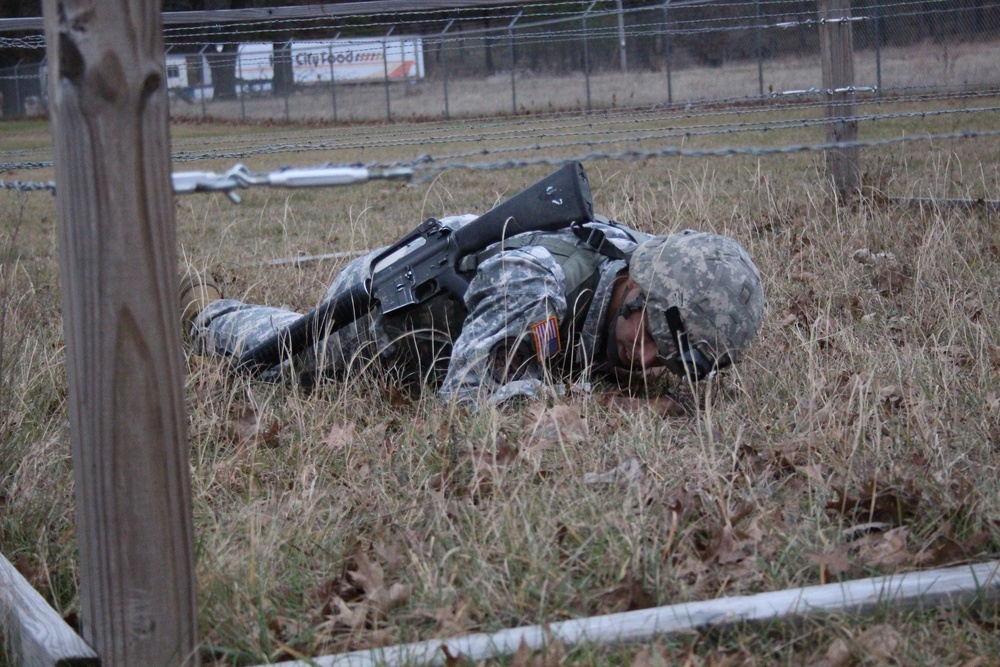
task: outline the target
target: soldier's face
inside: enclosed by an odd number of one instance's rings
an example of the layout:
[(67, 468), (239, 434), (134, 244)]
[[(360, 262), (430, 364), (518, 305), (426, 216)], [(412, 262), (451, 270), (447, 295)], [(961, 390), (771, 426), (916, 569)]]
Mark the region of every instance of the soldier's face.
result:
[[(632, 313), (626, 317), (618, 316), (613, 320), (614, 335), (608, 338), (615, 343), (607, 351), (609, 360), (613, 365), (626, 370), (643, 372), (651, 368), (662, 365), (659, 359), (656, 343), (649, 331), (644, 309)], [(640, 296), (641, 290), (636, 286), (625, 293), (624, 301), (627, 302)]]

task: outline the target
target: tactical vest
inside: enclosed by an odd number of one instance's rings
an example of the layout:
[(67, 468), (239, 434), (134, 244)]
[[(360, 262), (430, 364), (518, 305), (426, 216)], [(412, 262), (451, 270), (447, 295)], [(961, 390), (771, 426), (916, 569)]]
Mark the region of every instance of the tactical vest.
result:
[[(577, 344), (595, 295), (601, 276), (600, 266), (609, 259), (627, 260), (630, 254), (619, 249), (608, 240), (600, 227), (585, 227), (581, 225), (570, 227), (578, 238), (570, 239), (565, 236), (542, 231), (522, 234), (501, 243), (496, 244), (472, 256), (464, 258), (459, 270), (473, 271), (486, 260), (502, 252), (530, 246), (543, 247), (551, 254), (563, 271), (565, 277), (564, 286), (567, 308), (566, 315), (559, 324), (559, 337), (564, 343), (560, 352), (546, 361), (551, 367), (567, 374), (583, 364), (585, 360), (578, 358), (581, 353), (589, 359), (596, 351), (578, 349)], [(641, 243), (648, 235), (618, 226), (602, 217), (597, 221), (624, 231), (637, 243)]]

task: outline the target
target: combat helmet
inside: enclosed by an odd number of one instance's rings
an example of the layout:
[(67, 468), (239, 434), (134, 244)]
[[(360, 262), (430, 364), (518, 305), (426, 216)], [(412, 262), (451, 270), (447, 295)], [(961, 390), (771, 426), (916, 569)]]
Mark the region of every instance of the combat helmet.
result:
[(636, 247), (629, 261), (629, 275), (642, 290), (650, 332), (657, 343), (659, 357), (671, 372), (699, 380), (715, 370), (736, 362), (759, 331), (763, 319), (764, 297), (759, 270), (742, 246), (732, 239), (711, 233), (688, 231), (648, 240)]

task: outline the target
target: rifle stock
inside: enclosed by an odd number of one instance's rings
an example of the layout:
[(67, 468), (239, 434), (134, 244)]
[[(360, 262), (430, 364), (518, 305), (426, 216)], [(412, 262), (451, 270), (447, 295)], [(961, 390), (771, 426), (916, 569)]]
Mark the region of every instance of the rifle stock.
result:
[(469, 282), (458, 269), (463, 256), (525, 231), (553, 231), (564, 228), (575, 222), (593, 221), (592, 194), (582, 164), (573, 161), (462, 227), (453, 231), (433, 219), (427, 220), (372, 260), (372, 275), (364, 285), (354, 285), (349, 292), (314, 309), (263, 343), (239, 356), (237, 367), (257, 374), (306, 349), (316, 341), (345, 326), (377, 306), (385, 314), (415, 306), (443, 292), (448, 292), (461, 302)]
[(481, 250), (491, 244), (526, 231), (552, 231), (564, 228), (573, 222), (588, 222), (593, 220), (593, 206), (591, 190), (582, 164), (575, 162), (566, 165), (549, 176), (495, 207), (472, 222), (454, 233), (454, 244), (461, 255)]

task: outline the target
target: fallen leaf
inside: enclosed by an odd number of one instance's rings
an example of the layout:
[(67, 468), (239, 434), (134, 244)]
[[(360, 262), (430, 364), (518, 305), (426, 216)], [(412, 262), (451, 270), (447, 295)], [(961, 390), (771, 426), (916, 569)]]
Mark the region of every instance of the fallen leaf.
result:
[(579, 406), (563, 405), (558, 405), (547, 409), (536, 409), (531, 411), (535, 418), (535, 423), (530, 432), (527, 447), (534, 450), (540, 449), (546, 449), (560, 443), (567, 444), (579, 444), (588, 440), (589, 436), (587, 421), (581, 413)]
[(600, 401), (602, 405), (611, 408), (616, 408), (624, 412), (634, 413), (647, 409), (651, 410), (658, 416), (662, 418), (677, 417), (684, 417), (687, 413), (682, 405), (668, 396), (657, 396), (650, 398), (633, 397), (615, 393), (609, 393), (601, 396)]
[(915, 558), (906, 549), (907, 538), (910, 530), (906, 527), (902, 526), (885, 533), (882, 538), (874, 547), (859, 555), (866, 564), (872, 566), (880, 568), (893, 568), (910, 563)]
[(778, 322), (778, 326), (782, 328), (786, 328), (795, 324), (800, 320), (797, 314), (788, 311), (784, 311), (782, 318)]
[(517, 650), (512, 657), (511, 667), (531, 667), (532, 650), (523, 636), (522, 636)]
[(320, 443), (332, 449), (337, 449), (347, 447), (353, 444), (356, 439), (356, 427), (353, 421), (345, 425), (336, 424), (331, 427), (326, 437)]
[(888, 661), (894, 659), (899, 648), (903, 643), (903, 638), (897, 630), (890, 626), (885, 624), (872, 627), (856, 639), (859, 647), (869, 655), (880, 661)]
[(990, 361), (990, 362), (994, 369), (1000, 369), (1000, 346), (993, 344), (987, 344), (987, 351)]
[(810, 327), (812, 336), (820, 348), (825, 348), (833, 345), (835, 337), (841, 328), (835, 320), (820, 312), (814, 319)]
[(599, 613), (613, 613), (646, 609), (655, 607), (657, 603), (655, 596), (645, 589), (640, 580), (636, 581), (629, 575), (622, 583), (607, 590), (599, 596)]
[(808, 559), (821, 568), (822, 578), (822, 583), (827, 583), (826, 575), (836, 576), (848, 571), (851, 567), (851, 562), (848, 556), (848, 549), (842, 546), (837, 548), (832, 551), (820, 554), (809, 554)]
[(398, 583), (391, 584), (388, 588), (379, 588), (369, 593), (366, 593), (366, 599), (370, 601), (380, 612), (385, 613), (405, 602), (410, 596), (413, 588), (409, 585)]
[(796, 472), (802, 475), (807, 480), (818, 485), (822, 485), (826, 483), (826, 478), (821, 464), (815, 463), (816, 464), (799, 465), (795, 467)]
[(659, 638), (654, 644), (645, 646), (639, 649), (633, 656), (629, 664), (633, 667), (668, 667), (671, 663), (667, 655), (667, 651)]
[(552, 641), (551, 633), (546, 630), (546, 642), (539, 652), (534, 653), (529, 650), (523, 655), (521, 649), (525, 646), (523, 638), (512, 665), (518, 664), (516, 659), (519, 653), (526, 662), (524, 664), (528, 667), (560, 667), (564, 661), (565, 655), (565, 647), (561, 641)]
[(13, 564), (16, 570), (35, 588), (42, 588), (38, 585), (46, 579), (42, 574), (42, 570), (34, 565), (31, 558), (23, 554), (19, 554), (14, 560)]
[(936, 538), (916, 556), (916, 562), (920, 565), (928, 567), (940, 567), (964, 561), (979, 553), (990, 542), (990, 534), (986, 532), (980, 532), (961, 542), (956, 540), (950, 535), (940, 535)]
[(466, 633), (474, 623), (472, 618), (475, 613), (473, 605), (464, 599), (460, 598), (448, 605), (435, 610), (433, 615), (438, 625), (432, 636), (439, 637), (449, 637)]
[(319, 587), (316, 593), (317, 597), (325, 603), (324, 611), (327, 605), (333, 605), (330, 601), (335, 598), (350, 602), (358, 599), (363, 595), (363, 591), (360, 586), (353, 581), (346, 570), (338, 576), (327, 581)]
[(389, 575), (395, 575), (399, 573), (408, 560), (403, 542), (397, 539), (391, 541), (387, 544), (378, 544), (374, 545), (375, 552), (385, 565), (384, 570)]
[(871, 279), (872, 285), (881, 296), (891, 296), (900, 293), (907, 285), (910, 279), (908, 275), (896, 265), (889, 264), (885, 265), (879, 265), (874, 272)]
[(972, 360), (972, 355), (967, 347), (959, 345), (945, 345), (933, 348), (934, 354), (943, 360), (960, 367), (970, 366)]
[(586, 473), (583, 478), (584, 483), (589, 485), (600, 484), (619, 484), (625, 486), (641, 481), (645, 475), (647, 470), (646, 466), (634, 457), (629, 459), (617, 467), (607, 472), (601, 473)]
[(841, 531), (840, 536), (843, 541), (848, 542), (854, 541), (863, 536), (876, 532), (881, 532), (889, 530), (893, 527), (893, 524), (881, 522), (869, 522), (855, 525)]
[(730, 526), (724, 526), (718, 542), (715, 555), (718, 563), (724, 565), (738, 563), (743, 561), (747, 555), (744, 549), (744, 543)]
[(341, 626), (345, 628), (352, 628), (359, 624), (356, 611), (351, 609), (343, 599), (337, 596), (333, 596), (327, 604), (323, 607), (322, 614), (328, 623), (334, 626)]
[(384, 587), (385, 583), (383, 570), (378, 564), (373, 562), (364, 552), (360, 552), (355, 555), (354, 560), (356, 565), (356, 569), (349, 572), (352, 578), (367, 594), (377, 589)]
[(988, 664), (988, 659), (984, 656), (978, 656), (965, 661), (957, 667), (982, 667)]
[(465, 659), (461, 652), (452, 653), (451, 649), (446, 644), (442, 644), (440, 648), (445, 655), (445, 667), (457, 667), (460, 665), (468, 663), (469, 661)]
[(839, 512), (846, 516), (853, 516), (864, 522), (881, 522), (899, 525), (915, 516), (921, 501), (921, 494), (919, 490), (910, 490), (881, 483), (877, 479), (873, 479), (862, 486), (857, 496), (851, 496), (843, 487), (834, 487), (834, 491), (838, 494), (838, 500), (827, 503), (826, 509)]
[(363, 552), (359, 552), (354, 558), (357, 568), (349, 573), (354, 581), (364, 590), (365, 600), (371, 603), (379, 612), (384, 613), (404, 602), (410, 597), (412, 586), (396, 583), (387, 586), (383, 569)]
[(904, 393), (902, 388), (896, 385), (890, 385), (884, 387), (879, 390), (879, 399), (881, 403), (891, 410), (894, 410), (902, 405), (904, 397)]
[(836, 638), (829, 646), (823, 659), (817, 665), (817, 667), (845, 667), (852, 663), (852, 651), (845, 641), (840, 638)]
[(811, 313), (814, 309), (813, 302), (814, 296), (811, 290), (808, 294), (797, 294), (793, 297), (790, 305), (786, 312), (795, 318), (795, 320), (807, 326), (811, 324), (813, 318)]
[[(456, 468), (471, 467), (472, 473), (472, 479), (467, 490), (481, 494), (487, 494), (492, 491), (494, 484), (502, 469), (511, 464), (518, 458), (520, 451), (516, 446), (510, 444), (504, 435), (500, 434), (497, 439), (497, 450), (494, 452), (484, 447), (462, 451), (456, 458)], [(448, 473), (441, 480), (442, 488), (446, 487), (455, 477)], [(526, 448), (538, 444), (533, 441), (529, 441)], [(539, 451), (548, 447), (538, 447)]]
[(242, 405), (233, 407), (230, 413), (231, 420), (231, 435), (234, 442), (239, 445), (253, 443), (269, 447), (275, 447), (279, 444), (278, 439), (278, 434), (280, 430), (280, 424), (276, 419), (266, 426), (256, 409), (248, 405)]
[(856, 262), (865, 265), (874, 265), (887, 263), (891, 263), (897, 261), (893, 253), (884, 251), (878, 252), (874, 252), (867, 248), (863, 248), (853, 252), (852, 259)]
[(813, 283), (817, 282), (818, 278), (816, 274), (806, 271), (795, 274), (793, 274), (790, 276), (793, 281), (801, 283)]
[(413, 405), (413, 399), (402, 389), (396, 386), (390, 386), (387, 391), (387, 401), (392, 408), (407, 408)]

